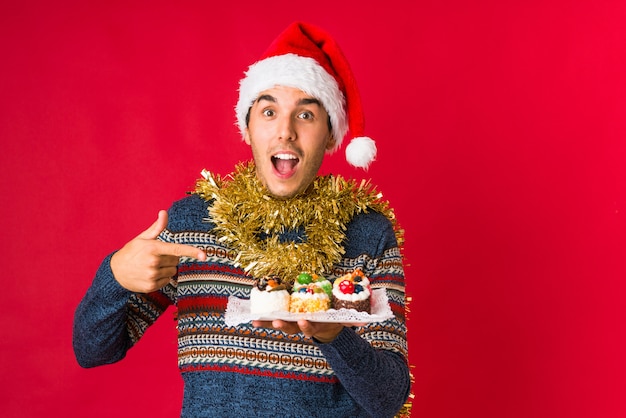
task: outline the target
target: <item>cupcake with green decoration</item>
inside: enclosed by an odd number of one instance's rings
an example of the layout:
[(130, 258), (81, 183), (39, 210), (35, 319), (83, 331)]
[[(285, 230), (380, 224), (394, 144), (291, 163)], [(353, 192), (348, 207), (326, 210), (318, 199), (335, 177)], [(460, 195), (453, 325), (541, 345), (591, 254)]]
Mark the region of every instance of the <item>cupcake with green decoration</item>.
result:
[(295, 279), (292, 291), (289, 310), (293, 313), (305, 313), (325, 311), (330, 308), (333, 284), (323, 276), (313, 273), (303, 272)]

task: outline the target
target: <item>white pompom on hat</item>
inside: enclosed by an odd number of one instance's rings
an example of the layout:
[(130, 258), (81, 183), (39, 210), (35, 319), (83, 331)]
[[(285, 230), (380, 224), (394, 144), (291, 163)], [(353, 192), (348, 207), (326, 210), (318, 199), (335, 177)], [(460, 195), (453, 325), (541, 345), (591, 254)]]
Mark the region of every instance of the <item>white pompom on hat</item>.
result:
[(314, 97), (320, 101), (329, 115), (335, 144), (331, 152), (336, 151), (341, 145), (348, 132), (352, 139), (346, 150), (346, 159), (351, 165), (366, 169), (376, 156), (376, 144), (371, 138), (364, 136), (364, 118), (360, 96), (352, 71), (344, 55), (332, 37), (324, 31), (312, 25), (300, 22), (295, 22), (279, 35), (256, 63), (252, 64), (245, 73), (245, 77), (240, 81), (239, 98), (235, 108), (238, 127), (243, 137), (247, 126), (246, 117), (250, 108), (261, 92), (276, 86), (283, 86), (297, 88)]

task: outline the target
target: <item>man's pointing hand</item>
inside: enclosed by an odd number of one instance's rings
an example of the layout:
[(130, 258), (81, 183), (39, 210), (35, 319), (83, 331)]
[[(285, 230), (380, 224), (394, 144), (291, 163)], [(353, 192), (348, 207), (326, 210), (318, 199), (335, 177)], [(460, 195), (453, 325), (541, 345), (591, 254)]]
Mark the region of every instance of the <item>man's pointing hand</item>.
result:
[(133, 292), (148, 293), (159, 289), (167, 285), (172, 277), (176, 275), (180, 257), (189, 257), (203, 261), (207, 258), (205, 252), (195, 247), (188, 245), (162, 242), (156, 239), (166, 227), (168, 222), (167, 211), (161, 210), (156, 221), (147, 229), (114, 254), (111, 260), (111, 266), (115, 279), (125, 288)]

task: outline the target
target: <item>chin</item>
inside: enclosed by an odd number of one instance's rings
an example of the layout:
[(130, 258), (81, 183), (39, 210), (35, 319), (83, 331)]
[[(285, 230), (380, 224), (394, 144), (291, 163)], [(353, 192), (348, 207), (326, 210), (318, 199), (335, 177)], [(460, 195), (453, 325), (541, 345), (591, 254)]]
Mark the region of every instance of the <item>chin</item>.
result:
[(292, 197), (298, 193), (295, 191), (280, 189), (282, 190), (275, 190), (269, 189), (270, 193), (274, 198), (279, 199), (288, 199)]
[(279, 199), (286, 199), (290, 198), (294, 196), (300, 192), (300, 187), (288, 187), (283, 184), (278, 185), (273, 186), (269, 184), (267, 188), (272, 196)]

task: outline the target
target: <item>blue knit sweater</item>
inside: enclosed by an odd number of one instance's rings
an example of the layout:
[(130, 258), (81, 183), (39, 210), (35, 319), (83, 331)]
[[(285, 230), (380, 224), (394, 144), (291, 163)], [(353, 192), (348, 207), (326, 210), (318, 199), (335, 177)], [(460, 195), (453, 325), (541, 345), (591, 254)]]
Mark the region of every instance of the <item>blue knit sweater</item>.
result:
[(82, 367), (91, 367), (118, 362), (172, 303), (177, 309), (179, 367), (184, 383), (182, 417), (228, 417), (269, 416), (294, 417), (393, 417), (408, 398), (410, 382), (406, 343), (404, 281), (401, 256), (390, 220), (376, 212), (360, 213), (347, 225), (345, 255), (326, 276), (331, 280), (358, 267), (370, 278), (373, 288), (385, 288), (395, 318), (357, 328), (345, 328), (332, 343), (321, 344), (300, 334), (290, 335), (269, 329), (255, 328), (248, 324), (230, 327), (223, 322), (228, 296), (248, 298), (253, 280), (233, 264), (234, 252), (222, 245), (211, 231), (214, 225), (207, 221), (209, 202), (193, 195), (174, 203), (169, 212), (169, 226), (159, 237), (164, 241), (194, 245), (207, 251), (208, 259), (203, 262), (192, 260), (179, 265), (178, 275), (167, 287), (150, 294), (136, 294), (123, 289), (114, 278), (110, 266), (110, 256), (106, 257), (75, 313), (73, 341), (76, 358)]

